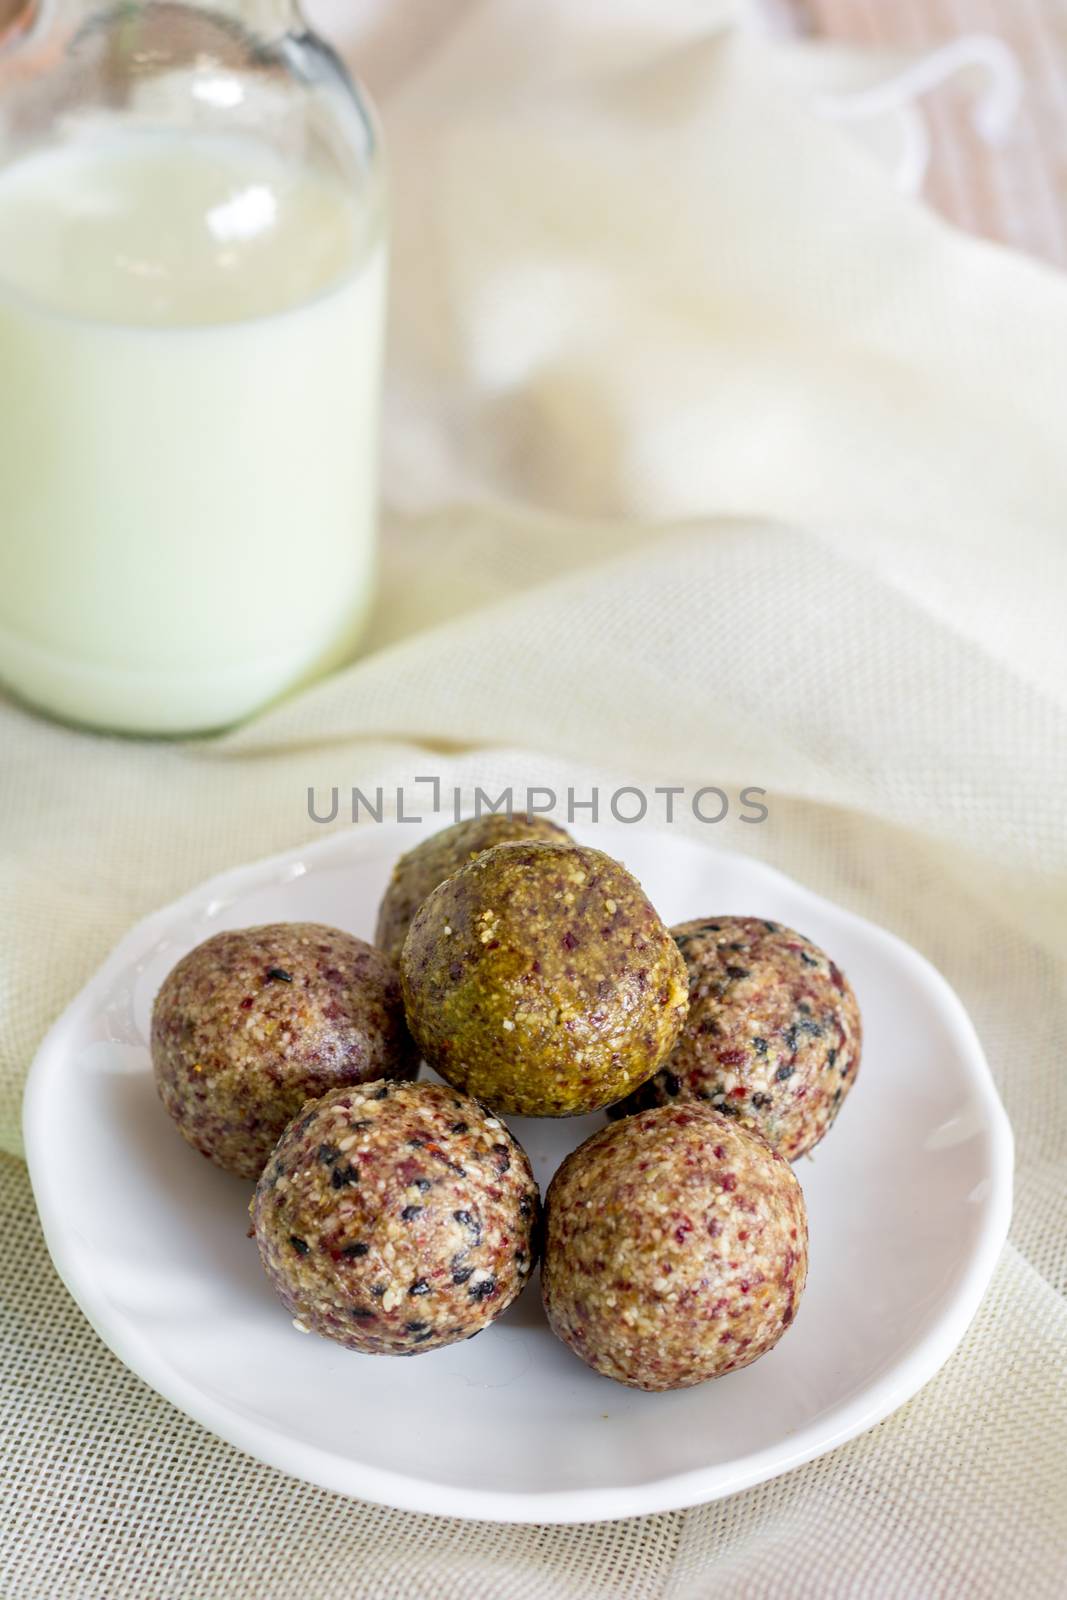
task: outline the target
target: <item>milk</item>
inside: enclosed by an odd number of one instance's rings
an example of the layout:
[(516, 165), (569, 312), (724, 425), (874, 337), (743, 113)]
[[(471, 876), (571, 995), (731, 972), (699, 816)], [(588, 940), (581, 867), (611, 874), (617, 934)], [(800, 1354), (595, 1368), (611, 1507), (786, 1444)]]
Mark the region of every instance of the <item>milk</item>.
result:
[(385, 254), (380, 219), (335, 179), (311, 175), (249, 138), (138, 133), (47, 149), (0, 170), (0, 679), (28, 701), (80, 722), (129, 731), (180, 732), (224, 726), (345, 657), (352, 648), (369, 600), (372, 580)]

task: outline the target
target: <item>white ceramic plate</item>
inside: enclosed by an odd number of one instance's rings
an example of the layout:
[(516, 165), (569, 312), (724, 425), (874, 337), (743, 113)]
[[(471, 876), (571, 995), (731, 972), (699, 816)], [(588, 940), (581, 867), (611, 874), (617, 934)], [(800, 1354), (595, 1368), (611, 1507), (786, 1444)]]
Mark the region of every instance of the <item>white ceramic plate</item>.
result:
[[(947, 1359), (974, 1315), (1008, 1229), (1012, 1162), (1011, 1134), (969, 1019), (939, 974), (902, 942), (755, 862), (641, 827), (575, 829), (585, 840), (627, 860), (669, 923), (705, 914), (748, 913), (792, 924), (829, 949), (853, 980), (866, 1022), (863, 1068), (830, 1138), (798, 1168), (810, 1211), (810, 1278), (795, 1325), (769, 1357), (719, 1382), (672, 1394), (634, 1393), (590, 1372), (546, 1329), (535, 1285), (480, 1339), (408, 1360), (362, 1357), (296, 1331), (268, 1284), (246, 1230), (249, 1186), (214, 1169), (180, 1140), (156, 1098), (146, 1045), (151, 1001), (165, 973), (182, 954), (216, 929), (287, 919), (318, 919), (369, 938), (392, 861), (426, 831), (392, 824), (334, 834), (307, 850), (228, 872), (133, 929), (52, 1030), (35, 1060), (26, 1098), (25, 1131), (30, 1170), (49, 1248), (61, 1275), (98, 1333), (143, 1380), (218, 1435), (277, 1468), (346, 1494), (420, 1511), (512, 1521), (577, 1522), (679, 1508), (728, 1494), (793, 1468), (870, 1427), (913, 1395)], [(598, 1116), (559, 1122), (510, 1119), (545, 1185), (559, 1160), (603, 1120)]]

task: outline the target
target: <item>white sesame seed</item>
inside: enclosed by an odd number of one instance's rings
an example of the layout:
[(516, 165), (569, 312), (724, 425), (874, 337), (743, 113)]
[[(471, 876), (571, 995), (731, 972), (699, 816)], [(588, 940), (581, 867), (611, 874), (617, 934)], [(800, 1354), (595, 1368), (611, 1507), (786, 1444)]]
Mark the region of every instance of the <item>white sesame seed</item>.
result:
[(292, 1327), (298, 1332), (302, 1334), (309, 1334), (311, 1330), (301, 1321), (298, 1319), (292, 1319)]
[(506, 1031), (514, 1031), (515, 1023), (510, 1019), (504, 1019), (502, 1023), (502, 1028)]

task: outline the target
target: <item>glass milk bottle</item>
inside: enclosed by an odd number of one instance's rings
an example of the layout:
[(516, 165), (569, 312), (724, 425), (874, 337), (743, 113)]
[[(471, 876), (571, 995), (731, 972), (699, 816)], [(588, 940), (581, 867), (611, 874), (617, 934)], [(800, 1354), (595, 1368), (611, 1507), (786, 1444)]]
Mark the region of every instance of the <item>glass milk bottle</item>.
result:
[(370, 600), (374, 563), (378, 419), (386, 260), (383, 172), (374, 120), (334, 53), (308, 30), (293, 0), (216, 0), (212, 6), (156, 0), (41, 0), (6, 38), (0, 54), (0, 682), (27, 702), (69, 720), (111, 730), (172, 735), (224, 727), (347, 658)]

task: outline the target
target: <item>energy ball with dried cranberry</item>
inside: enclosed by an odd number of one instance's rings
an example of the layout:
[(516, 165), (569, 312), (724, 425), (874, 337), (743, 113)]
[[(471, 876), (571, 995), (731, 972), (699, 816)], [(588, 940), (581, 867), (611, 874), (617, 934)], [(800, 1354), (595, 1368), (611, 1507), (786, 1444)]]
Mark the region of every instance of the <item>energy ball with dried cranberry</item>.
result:
[(814, 1147), (827, 1133), (856, 1076), (860, 1061), (862, 1030), (857, 1000), (845, 976), (820, 948), (801, 935), (777, 923), (749, 917), (721, 917), (684, 923), (672, 930), (688, 969), (689, 1015), (673, 1053), (655, 1077), (615, 1110), (619, 1115), (677, 1101), (700, 1100), (754, 1125), (790, 1162)]
[(402, 856), (396, 864), (379, 910), (375, 940), (379, 948), (398, 959), (412, 919), (422, 903), (437, 886), (478, 854), (499, 843), (525, 839), (545, 839), (567, 842), (570, 836), (560, 827), (544, 817), (498, 813), (463, 820), (436, 833)]
[(286, 1307), (301, 1326), (363, 1353), (411, 1355), (473, 1336), (501, 1314), (526, 1285), (535, 1263), (540, 1217), (539, 1194), (527, 1157), (504, 1124), (470, 1099), (436, 1083), (381, 1083), (334, 1091), (306, 1108), (286, 1131), (261, 1178), (251, 1207), (256, 1239), (266, 1271)]
[(684, 961), (641, 887), (624, 866), (601, 852), (572, 843), (506, 842), (484, 852), (436, 888), (416, 913), (400, 960), (408, 1023), (428, 1062), (449, 1082), (500, 1110), (529, 1115), (560, 1116), (583, 1113), (608, 1104), (649, 1077), (670, 1052), (683, 1022), (687, 1004)]
[(744, 1367), (769, 1351), (792, 1323), (807, 1275), (807, 1226), (803, 1194), (790, 1166), (756, 1134), (698, 1102), (654, 1109), (607, 1126), (587, 1140), (557, 1171), (547, 1195), (542, 1287), (545, 1310), (554, 1332), (594, 1370), (644, 1391), (684, 1388)]
[(389, 1078), (412, 1079), (418, 1070), (418, 1056), (406, 1027), (396, 966), (376, 948), (338, 929), (310, 923), (283, 923), (218, 933), (187, 954), (167, 976), (156, 998), (152, 1016), (151, 1051), (158, 1092), (186, 1141), (219, 1166), (242, 1177), (258, 1178), (282, 1130), (303, 1104), (337, 1086)]

